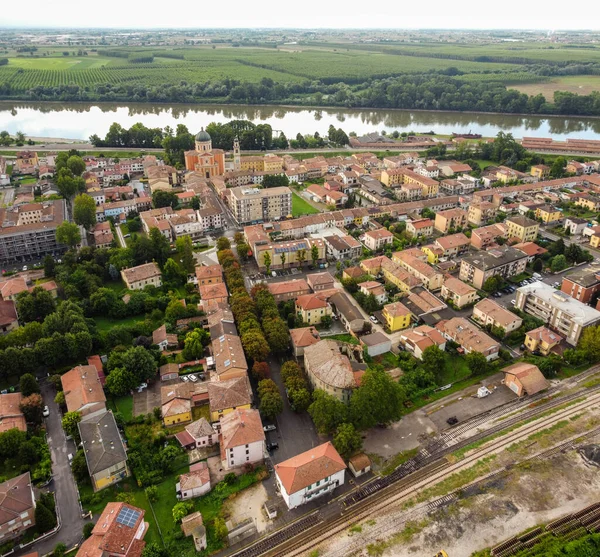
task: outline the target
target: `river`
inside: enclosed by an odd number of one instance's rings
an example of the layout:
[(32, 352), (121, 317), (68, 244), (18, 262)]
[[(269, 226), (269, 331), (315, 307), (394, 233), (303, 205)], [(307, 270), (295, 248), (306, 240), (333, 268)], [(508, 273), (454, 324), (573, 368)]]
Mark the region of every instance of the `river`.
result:
[(543, 117), (499, 114), (393, 110), (387, 109), (352, 109), (222, 105), (178, 105), (174, 106), (127, 103), (103, 104), (0, 102), (0, 130), (6, 130), (13, 134), (19, 130), (29, 136), (87, 140), (92, 133), (104, 137), (111, 123), (116, 122), (127, 128), (139, 121), (147, 127), (175, 127), (180, 123), (185, 124), (191, 132), (195, 133), (212, 122), (225, 122), (232, 119), (246, 119), (257, 123), (269, 123), (274, 130), (282, 130), (289, 139), (298, 134), (327, 133), (329, 126), (341, 127), (346, 133), (355, 132), (359, 135), (375, 131), (426, 132), (431, 130), (439, 134), (464, 133), (470, 132), (493, 137), (501, 130), (519, 138), (526, 136), (546, 137), (551, 136), (555, 139), (577, 138), (600, 139), (600, 119), (571, 117)]

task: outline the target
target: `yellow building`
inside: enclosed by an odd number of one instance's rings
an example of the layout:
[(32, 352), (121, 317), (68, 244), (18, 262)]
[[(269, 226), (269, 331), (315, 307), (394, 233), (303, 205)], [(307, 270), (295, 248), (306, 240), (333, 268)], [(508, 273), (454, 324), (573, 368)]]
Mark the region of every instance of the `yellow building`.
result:
[(241, 171), (265, 172), (283, 172), (283, 159), (274, 155), (267, 155), (265, 156), (252, 156), (242, 157), (240, 161)]
[(421, 251), (427, 255), (427, 260), (429, 264), (437, 264), (439, 261), (439, 257), (443, 255), (444, 251), (440, 248), (432, 244), (421, 247)]
[(543, 205), (535, 209), (535, 214), (536, 218), (540, 219), (546, 224), (558, 221), (562, 218), (562, 213), (555, 208), (549, 205)]
[(408, 328), (411, 322), (411, 312), (401, 302), (397, 302), (385, 305), (382, 312), (388, 327), (392, 333), (393, 332)]
[(191, 396), (191, 386), (186, 383), (182, 383), (171, 386), (165, 386), (161, 387), (161, 407), (163, 422), (165, 426), (187, 423), (192, 421)]
[(208, 385), (208, 392), (210, 416), (213, 423), (219, 421), (221, 417), (240, 409), (250, 409), (252, 400), (251, 395), (251, 391), (247, 375), (239, 378), (223, 381), (211, 381)]
[(475, 302), (479, 297), (476, 289), (458, 279), (453, 277), (450, 277), (445, 280), (441, 290), (441, 295), (445, 300), (449, 300), (459, 309)]
[(331, 316), (332, 312), (331, 308), (322, 294), (313, 294), (304, 295), (297, 298), (295, 303), (296, 313), (301, 316), (303, 322), (309, 325), (317, 325), (321, 323), (323, 317)]
[(546, 165), (541, 164), (539, 165), (535, 165), (531, 167), (530, 175), (540, 180), (544, 179), (548, 177), (550, 173), (550, 167)]
[(521, 242), (534, 241), (537, 237), (539, 229), (539, 223), (532, 219), (522, 216), (514, 216), (505, 220), (506, 230), (506, 236), (509, 238), (518, 238)]
[(600, 234), (595, 234), (590, 237), (590, 246), (594, 248), (598, 248), (600, 245)]
[(575, 205), (581, 206), (591, 211), (596, 211), (600, 210), (600, 199), (593, 197), (587, 198), (581, 198), (576, 200)]
[(558, 334), (543, 326), (526, 333), (524, 343), (528, 350), (532, 352), (539, 351), (542, 355), (547, 356), (555, 346), (559, 345), (563, 338)]
[(455, 208), (437, 212), (434, 225), (435, 229), (445, 234), (449, 232), (450, 229), (466, 228), (468, 221), (468, 215), (466, 211), (458, 208)]
[[(258, 266), (261, 271), (266, 270), (265, 257), (267, 253), (270, 260), (270, 270), (277, 269), (295, 267), (312, 262), (312, 250), (313, 246), (317, 247), (318, 256), (316, 262), (317, 264), (326, 260), (326, 246), (322, 239), (307, 239), (302, 240), (293, 240), (271, 244), (261, 245), (255, 244), (254, 256)], [(282, 263), (281, 254), (283, 254), (286, 262)]]

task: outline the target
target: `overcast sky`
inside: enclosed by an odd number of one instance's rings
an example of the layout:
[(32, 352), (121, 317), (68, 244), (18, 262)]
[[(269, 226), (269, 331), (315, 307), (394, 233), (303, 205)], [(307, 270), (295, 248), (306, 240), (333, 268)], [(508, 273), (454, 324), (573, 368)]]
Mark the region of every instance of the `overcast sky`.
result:
[(431, 0), (425, 4), (405, 3), (400, 0), (381, 0), (373, 3), (355, 0), (305, 0), (298, 2), (232, 0), (208, 4), (177, 0), (165, 2), (143, 0), (109, 0), (88, 4), (73, 0), (27, 0), (25, 9), (14, 3), (3, 8), (0, 18), (0, 26), (149, 28), (156, 27), (213, 28), (233, 27), (344, 28), (412, 28), (428, 29), (435, 28), (487, 29), (508, 28), (552, 30), (563, 29), (600, 28), (600, 18), (584, 16), (598, 13), (597, 0), (579, 0), (576, 12), (567, 12), (552, 4), (544, 5), (534, 0), (508, 0), (486, 3), (479, 0)]

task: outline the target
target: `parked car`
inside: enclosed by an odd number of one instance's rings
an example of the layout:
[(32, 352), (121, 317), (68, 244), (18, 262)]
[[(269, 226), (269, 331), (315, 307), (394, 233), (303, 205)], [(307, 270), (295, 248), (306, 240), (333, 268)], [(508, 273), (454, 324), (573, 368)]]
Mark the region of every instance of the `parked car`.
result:
[(194, 383), (198, 381), (197, 375), (191, 374), (188, 376), (190, 381)]
[(148, 384), (144, 382), (145, 383), (140, 384), (137, 388), (137, 392), (140, 393), (149, 386), (148, 385)]
[(270, 452), (278, 449), (278, 443), (275, 441), (267, 444), (267, 450)]
[(275, 425), (273, 424), (268, 424), (264, 426), (263, 429), (265, 432), (272, 431), (276, 430), (277, 429)]
[(70, 465), (72, 464), (73, 460), (73, 455), (74, 454), (70, 453), (68, 455), (68, 461)]
[(495, 292), (491, 295), (496, 298), (499, 298), (503, 295), (499, 292)]
[(28, 266), (26, 265), (24, 265), (22, 269), (23, 271), (27, 271), (28, 270)]
[(46, 405), (43, 410), (43, 417), (48, 417), (50, 414), (49, 407)]
[(370, 320), (374, 323), (377, 323), (378, 321), (376, 317), (374, 316), (370, 316)]
[(183, 376), (181, 377), (182, 381), (187, 382), (189, 382), (189, 376)]
[(516, 306), (516, 300), (511, 300), (511, 304), (512, 306)]
[(556, 282), (555, 282), (553, 286), (556, 288), (560, 288), (561, 284), (562, 283)]
[(453, 417), (450, 417), (446, 420), (448, 425), (455, 425), (457, 422), (458, 424), (458, 418), (455, 416), (451, 416)]

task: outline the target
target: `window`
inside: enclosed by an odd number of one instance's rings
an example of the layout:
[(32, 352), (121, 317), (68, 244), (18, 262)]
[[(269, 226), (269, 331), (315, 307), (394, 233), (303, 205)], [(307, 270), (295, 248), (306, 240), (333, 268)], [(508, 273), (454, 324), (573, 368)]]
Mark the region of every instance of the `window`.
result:
[(246, 461), (249, 461), (249, 456), (247, 456), (246, 459)]
[(249, 455), (249, 451), (247, 448), (246, 453), (246, 455)]

